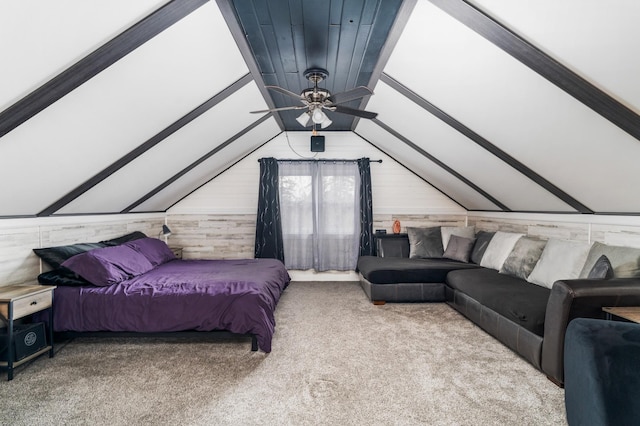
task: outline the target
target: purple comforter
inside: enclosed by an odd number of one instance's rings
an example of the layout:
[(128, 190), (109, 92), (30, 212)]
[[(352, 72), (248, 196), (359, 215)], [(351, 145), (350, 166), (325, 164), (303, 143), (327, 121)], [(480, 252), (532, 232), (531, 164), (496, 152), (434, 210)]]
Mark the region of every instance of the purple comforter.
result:
[(275, 326), (274, 311), (282, 293), (291, 279), (282, 262), (274, 259), (243, 259), (239, 260), (172, 260), (134, 278), (109, 286), (58, 287), (55, 291), (54, 330), (82, 332), (103, 331), (158, 332), (194, 330), (202, 331), (225, 330), (235, 333), (250, 333), (256, 335), (259, 348), (265, 352), (271, 352), (271, 342)]

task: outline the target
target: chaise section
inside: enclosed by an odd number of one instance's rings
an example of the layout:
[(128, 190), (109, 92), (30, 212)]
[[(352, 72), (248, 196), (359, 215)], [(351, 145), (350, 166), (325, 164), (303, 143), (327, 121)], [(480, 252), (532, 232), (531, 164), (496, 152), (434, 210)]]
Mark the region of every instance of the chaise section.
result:
[(447, 276), (446, 299), (447, 303), (536, 367), (540, 370), (545, 314), (550, 290), (509, 275), (501, 274), (493, 269), (483, 269), (451, 271)]
[(450, 271), (460, 269), (478, 268), (478, 265), (464, 263), (452, 260), (442, 259), (413, 259), (394, 257), (361, 256), (358, 261), (358, 267), (361, 285), (370, 300), (377, 303), (388, 302), (443, 302), (445, 298), (445, 278)]
[(483, 268), (471, 271), (467, 270), (459, 270), (450, 272), (447, 277), (446, 282), (448, 286), (467, 295), (482, 305), (531, 332), (539, 336), (543, 336), (544, 328), (545, 314), (550, 293), (549, 289), (525, 281), (510, 275), (502, 274), (495, 270)]

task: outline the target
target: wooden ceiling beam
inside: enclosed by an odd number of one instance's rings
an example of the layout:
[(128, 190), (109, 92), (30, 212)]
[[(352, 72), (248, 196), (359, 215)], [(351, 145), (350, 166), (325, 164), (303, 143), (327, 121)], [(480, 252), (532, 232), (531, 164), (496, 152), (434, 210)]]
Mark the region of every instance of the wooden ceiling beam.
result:
[(37, 214), (37, 216), (48, 216), (53, 214), (122, 168), (197, 118), (221, 102), (253, 80), (250, 74), (247, 74), (188, 113), (130, 152), (101, 171)]
[(383, 73), (381, 80), (410, 100), (462, 134), (522, 174), (579, 212), (590, 215), (593, 211), (540, 175), (486, 139), (420, 96), (403, 85), (388, 75)]
[(198, 159), (188, 166), (149, 192), (144, 196), (124, 209), (119, 213), (128, 213), (146, 201), (151, 198), (201, 164), (219, 152), (226, 147), (230, 145), (238, 139), (273, 116), (273, 113), (268, 113), (263, 116), (224, 142), (217, 146), (212, 150)]
[(395, 130), (378, 119), (376, 118), (370, 121), (372, 121), (392, 135), (441, 168), (480, 194), (485, 198), (505, 212), (511, 212), (511, 209), (484, 190), (440, 160), (420, 147), (410, 140)]
[(42, 111), (122, 58), (198, 8), (208, 2), (208, 0), (173, 0), (160, 8), (105, 44), (11, 106), (0, 114), (0, 138)]
[(429, 0), (435, 5), (509, 54), (573, 97), (581, 102), (635, 138), (640, 140), (640, 116), (630, 109), (609, 95), (543, 52), (532, 44), (465, 0)]

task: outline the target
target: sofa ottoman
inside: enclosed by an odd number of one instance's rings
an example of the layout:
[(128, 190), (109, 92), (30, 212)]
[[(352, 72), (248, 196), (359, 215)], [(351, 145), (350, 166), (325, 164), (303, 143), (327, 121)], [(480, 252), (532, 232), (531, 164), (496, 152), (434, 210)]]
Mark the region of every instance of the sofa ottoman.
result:
[(568, 425), (632, 425), (640, 422), (640, 340), (640, 324), (582, 318), (577, 318), (570, 322), (566, 332), (564, 361), (565, 401)]

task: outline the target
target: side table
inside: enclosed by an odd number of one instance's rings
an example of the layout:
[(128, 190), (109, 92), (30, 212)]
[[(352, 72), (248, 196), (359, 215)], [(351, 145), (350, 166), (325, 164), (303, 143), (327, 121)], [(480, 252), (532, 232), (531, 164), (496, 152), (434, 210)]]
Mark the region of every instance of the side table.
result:
[(398, 234), (375, 234), (376, 244), (376, 252), (378, 257), (409, 257), (410, 247), (408, 237), (406, 233), (400, 233)]
[(602, 309), (606, 314), (606, 319), (611, 320), (613, 316), (618, 317), (631, 322), (640, 323), (640, 307), (630, 306), (625, 307), (602, 307)]
[[(54, 355), (53, 328), (53, 291), (57, 286), (46, 286), (34, 284), (29, 285), (20, 284), (0, 287), (0, 320), (6, 324), (7, 330), (6, 345), (7, 343), (7, 357), (6, 361), (0, 361), (0, 368), (6, 368), (8, 371), (8, 380), (12, 380), (14, 368), (35, 358), (47, 352), (48, 352), (51, 359)], [(47, 345), (39, 350), (19, 360), (15, 361), (15, 338), (14, 321), (45, 309), (49, 309), (49, 322), (46, 333)]]

